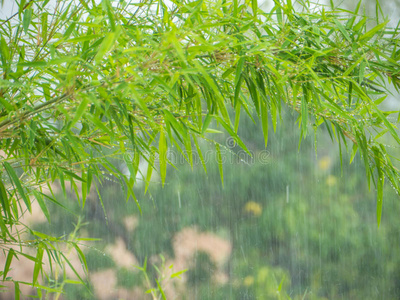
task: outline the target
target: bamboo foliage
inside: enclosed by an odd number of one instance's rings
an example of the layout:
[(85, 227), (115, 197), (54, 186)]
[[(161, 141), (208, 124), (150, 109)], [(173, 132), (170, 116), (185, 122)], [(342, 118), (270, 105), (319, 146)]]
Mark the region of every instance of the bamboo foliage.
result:
[[(107, 173), (115, 176), (126, 191), (127, 199), (132, 198), (140, 206), (132, 188), (139, 178), (146, 182), (147, 189), (153, 170), (158, 170), (163, 184), (167, 176), (168, 148), (175, 147), (193, 165), (193, 145), (201, 154), (198, 139), (210, 140), (209, 133), (218, 128), (226, 131), (243, 149), (247, 150), (237, 133), (240, 125), (240, 114), (257, 115), (261, 121), (266, 147), (268, 138), (268, 128), (279, 126), (281, 107), (287, 106), (297, 113), (302, 139), (313, 130), (323, 127), (344, 151), (351, 149), (353, 158), (358, 153), (364, 160), (367, 180), (377, 189), (377, 223), (381, 219), (383, 187), (385, 179), (399, 192), (399, 173), (381, 140), (383, 136), (391, 136), (395, 144), (400, 144), (396, 126), (399, 118), (393, 112), (381, 110), (379, 106), (390, 93), (390, 88), (399, 89), (399, 30), (387, 27), (387, 20), (379, 21), (362, 14), (361, 0), (354, 12), (320, 5), (311, 7), (309, 3), (274, 0), (272, 11), (263, 11), (256, 1), (207, 1), (110, 1), (56, 1), (55, 6), (48, 1), (20, 0), (16, 14), (0, 22), (0, 138), (2, 152), (0, 186), (0, 232), (7, 261), (3, 274), (4, 281), (14, 258), (22, 254), (36, 262), (32, 283), (46, 291), (37, 281), (44, 251), (62, 267), (63, 253), (55, 246), (67, 239), (51, 237), (23, 227), (35, 237), (36, 258), (20, 250), (9, 248), (10, 244), (26, 245), (16, 226), (22, 215), (30, 212), (31, 201), (37, 201), (49, 222), (51, 217), (46, 206), (51, 202), (64, 207), (52, 193), (52, 183), (58, 180), (65, 195), (68, 181), (83, 208), (90, 189), (95, 189)], [(123, 173), (111, 163), (111, 158), (122, 158), (130, 173)], [(223, 173), (220, 145), (215, 142), (221, 178)], [(69, 242), (84, 260), (78, 238)], [(141, 174), (139, 164), (142, 159), (150, 163), (146, 174)], [(58, 285), (46, 290), (57, 291)], [(22, 284), (15, 280), (16, 289)]]

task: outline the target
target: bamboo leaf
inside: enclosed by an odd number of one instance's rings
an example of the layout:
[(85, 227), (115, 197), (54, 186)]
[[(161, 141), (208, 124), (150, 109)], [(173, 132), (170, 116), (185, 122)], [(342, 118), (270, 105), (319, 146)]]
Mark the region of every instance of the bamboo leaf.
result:
[(146, 178), (145, 183), (145, 195), (146, 193), (148, 188), (150, 184), (152, 173), (154, 166), (154, 160), (155, 156), (153, 152), (151, 152), (148, 163)]
[(9, 249), (5, 265), (3, 273), (3, 281), (5, 280), (10, 269), (11, 264), (12, 260), (12, 259), (15, 254), (14, 250), (12, 249), (13, 248)]
[(106, 35), (101, 44), (94, 59), (97, 64), (99, 64), (108, 51), (110, 51), (114, 43), (115, 37), (116, 36), (115, 32), (111, 32)]
[(0, 38), (0, 54), (2, 63), (4, 68), (5, 65), (7, 65), (7, 61), (9, 60), (9, 49), (7, 43), (2, 35)]
[(32, 14), (32, 9), (30, 8), (26, 9), (25, 9), (23, 17), (23, 29), (26, 35), (28, 32), (29, 26), (31, 22)]
[(381, 154), (378, 148), (374, 146), (373, 149), (375, 162), (378, 175), (377, 186), (377, 203), (376, 212), (378, 228), (380, 226), (382, 213), (383, 197), (384, 178), (384, 174), (382, 169), (381, 158), (382, 160)]
[(245, 57), (241, 57), (238, 62), (236, 69), (235, 81), (234, 86), (235, 86), (234, 101), (234, 106), (236, 107), (241, 87), (242, 77), (243, 68), (245, 61)]
[(14, 292), (15, 300), (20, 300), (20, 293), (19, 282), (15, 281), (14, 282)]
[(336, 19), (333, 20), (336, 25), (340, 31), (346, 39), (347, 41), (351, 43), (352, 41), (347, 31), (341, 23)]
[(251, 154), (249, 150), (247, 148), (243, 142), (239, 137), (232, 129), (229, 125), (224, 122), (221, 117), (216, 116), (215, 118), (234, 139), (237, 144), (251, 156)]
[(77, 244), (73, 243), (72, 245), (73, 245), (77, 252), (80, 260), (83, 264), (85, 272), (88, 272), (88, 268), (86, 259), (84, 254)]
[(203, 157), (202, 152), (199, 146), (197, 139), (194, 137), (193, 139), (196, 147), (197, 153), (198, 154), (204, 170), (205, 172), (206, 174), (207, 172), (207, 170), (204, 158)]
[(10, 208), (9, 201), (5, 187), (2, 181), (0, 179), (0, 201), (2, 208), (6, 218), (11, 218), (11, 212)]
[(263, 134), (264, 136), (265, 148), (267, 148), (268, 138), (268, 112), (267, 107), (264, 102), (265, 101), (261, 101), (261, 119)]
[(186, 272), (188, 271), (188, 269), (184, 269), (184, 270), (179, 271), (172, 274), (171, 275), (170, 277), (173, 278), (177, 277), (180, 278), (180, 274), (181, 275)]
[(158, 280), (156, 280), (156, 281), (158, 288), (159, 291), (163, 300), (166, 300), (167, 299), (165, 294)]
[(15, 172), (13, 167), (7, 162), (4, 162), (3, 164), (5, 168), (6, 169), (11, 181), (12, 181), (18, 192), (20, 196), (21, 196), (29, 211), (30, 212), (32, 212), (31, 208), (31, 204), (29, 199), (26, 194), (18, 177)]
[(390, 20), (388, 20), (384, 22), (379, 24), (364, 34), (359, 38), (359, 41), (369, 40), (371, 38), (379, 31), (383, 29), (389, 21)]
[(89, 100), (88, 98), (83, 95), (82, 94), (82, 98), (83, 98), (75, 113), (74, 117), (70, 124), (71, 127), (75, 125), (81, 118), (85, 112), (88, 106)]
[(160, 131), (159, 146), (159, 154), (160, 172), (162, 184), (164, 186), (165, 181), (166, 177), (167, 157), (167, 144), (163, 130)]
[(255, 19), (257, 18), (258, 2), (258, 0), (251, 0), (252, 4), (252, 9), (253, 15)]
[(202, 134), (204, 134), (208, 128), (209, 125), (212, 119), (212, 115), (208, 114), (207, 114), (203, 123), (202, 130)]
[(39, 274), (42, 269), (42, 265), (43, 253), (43, 245), (40, 243), (38, 246), (37, 251), (34, 268), (33, 274), (33, 278), (32, 283), (35, 284), (37, 282)]
[(111, 4), (110, 0), (102, 0), (102, 3), (105, 8), (106, 11), (110, 22), (110, 26), (112, 31), (115, 31), (116, 27), (116, 26), (113, 9)]
[(87, 35), (73, 38), (66, 40), (67, 43), (77, 43), (84, 42), (99, 38), (102, 36), (98, 34), (89, 34), (91, 35)]

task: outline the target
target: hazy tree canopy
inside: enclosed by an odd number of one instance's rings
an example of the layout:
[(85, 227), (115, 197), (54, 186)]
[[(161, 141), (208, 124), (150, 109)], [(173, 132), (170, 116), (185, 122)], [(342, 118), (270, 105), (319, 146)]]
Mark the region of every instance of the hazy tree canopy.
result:
[[(277, 1), (270, 12), (259, 9), (257, 0), (247, 1), (160, 1), (129, 2), (123, 1), (57, 1), (55, 6), (48, 1), (20, 1), (18, 13), (1, 22), (0, 35), (1, 78), (0, 83), (0, 126), (2, 157), (0, 192), (1, 207), (0, 232), (8, 255), (2, 279), (6, 280), (13, 258), (26, 254), (23, 247), (8, 250), (11, 244), (33, 246), (37, 249), (37, 257), (27, 257), (36, 262), (32, 281), (35, 285), (42, 270), (41, 261), (45, 252), (55, 264), (62, 266), (63, 253), (59, 251), (58, 242), (64, 239), (32, 231), (18, 222), (21, 216), (31, 210), (31, 201), (37, 201), (50, 223), (51, 218), (46, 205), (51, 202), (64, 207), (53, 195), (52, 183), (58, 180), (65, 195), (68, 181), (83, 208), (90, 189), (98, 190), (99, 181), (109, 176), (117, 177), (127, 196), (137, 201), (133, 190), (136, 180), (144, 180), (148, 187), (153, 170), (160, 172), (162, 183), (166, 179), (169, 148), (176, 148), (192, 165), (194, 151), (198, 152), (205, 166), (198, 140), (205, 139), (215, 144), (221, 178), (223, 179), (221, 145), (213, 139), (214, 133), (225, 131), (246, 151), (246, 147), (237, 134), (240, 123), (240, 113), (261, 119), (266, 148), (268, 139), (268, 128), (280, 126), (283, 105), (296, 112), (301, 132), (299, 140), (323, 126), (342, 151), (348, 150), (363, 158), (368, 183), (377, 188), (377, 220), (380, 224), (384, 181), (388, 180), (395, 190), (399, 192), (399, 173), (380, 138), (390, 136), (394, 144), (400, 144), (395, 124), (398, 120), (398, 112), (386, 111), (379, 108), (392, 89), (399, 89), (399, 67), (398, 30), (386, 27), (387, 21), (382, 14), (373, 19), (362, 14), (361, 0), (354, 12), (304, 3), (294, 8), (291, 1)], [(69, 243), (80, 253), (83, 265), (87, 262), (78, 246), (79, 240), (72, 238)], [(116, 157), (130, 171), (125, 173), (110, 161)], [(18, 233), (24, 231), (32, 233), (35, 240), (25, 241)], [(140, 170), (139, 163), (144, 160), (150, 164), (146, 173)]]

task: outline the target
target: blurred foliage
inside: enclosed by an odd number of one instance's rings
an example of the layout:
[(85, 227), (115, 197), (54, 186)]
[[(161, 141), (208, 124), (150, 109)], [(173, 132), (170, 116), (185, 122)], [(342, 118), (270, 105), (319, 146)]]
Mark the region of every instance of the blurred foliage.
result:
[(209, 284), (213, 277), (216, 268), (215, 264), (212, 260), (208, 254), (202, 251), (195, 252), (193, 259), (194, 263), (187, 272), (187, 284), (190, 286), (205, 284)]
[(90, 249), (86, 254), (86, 260), (89, 272), (94, 272), (98, 270), (111, 268), (116, 266), (113, 260), (107, 255), (103, 252), (102, 252), (97, 249)]

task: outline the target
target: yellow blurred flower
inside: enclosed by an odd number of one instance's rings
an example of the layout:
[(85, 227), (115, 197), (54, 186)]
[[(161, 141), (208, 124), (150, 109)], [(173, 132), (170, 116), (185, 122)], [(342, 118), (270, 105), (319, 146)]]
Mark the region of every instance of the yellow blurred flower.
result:
[(326, 180), (326, 184), (329, 186), (333, 186), (336, 185), (337, 181), (337, 180), (336, 176), (330, 175), (329, 175)]
[(332, 162), (330, 157), (329, 156), (325, 156), (321, 158), (320, 158), (318, 162), (318, 166), (320, 170), (325, 171), (330, 168)]
[(252, 201), (250, 201), (246, 203), (244, 209), (245, 212), (253, 214), (255, 216), (260, 216), (262, 213), (262, 207), (259, 203)]
[(243, 283), (244, 285), (248, 287), (252, 285), (253, 285), (254, 281), (254, 277), (252, 276), (248, 276), (244, 278)]

